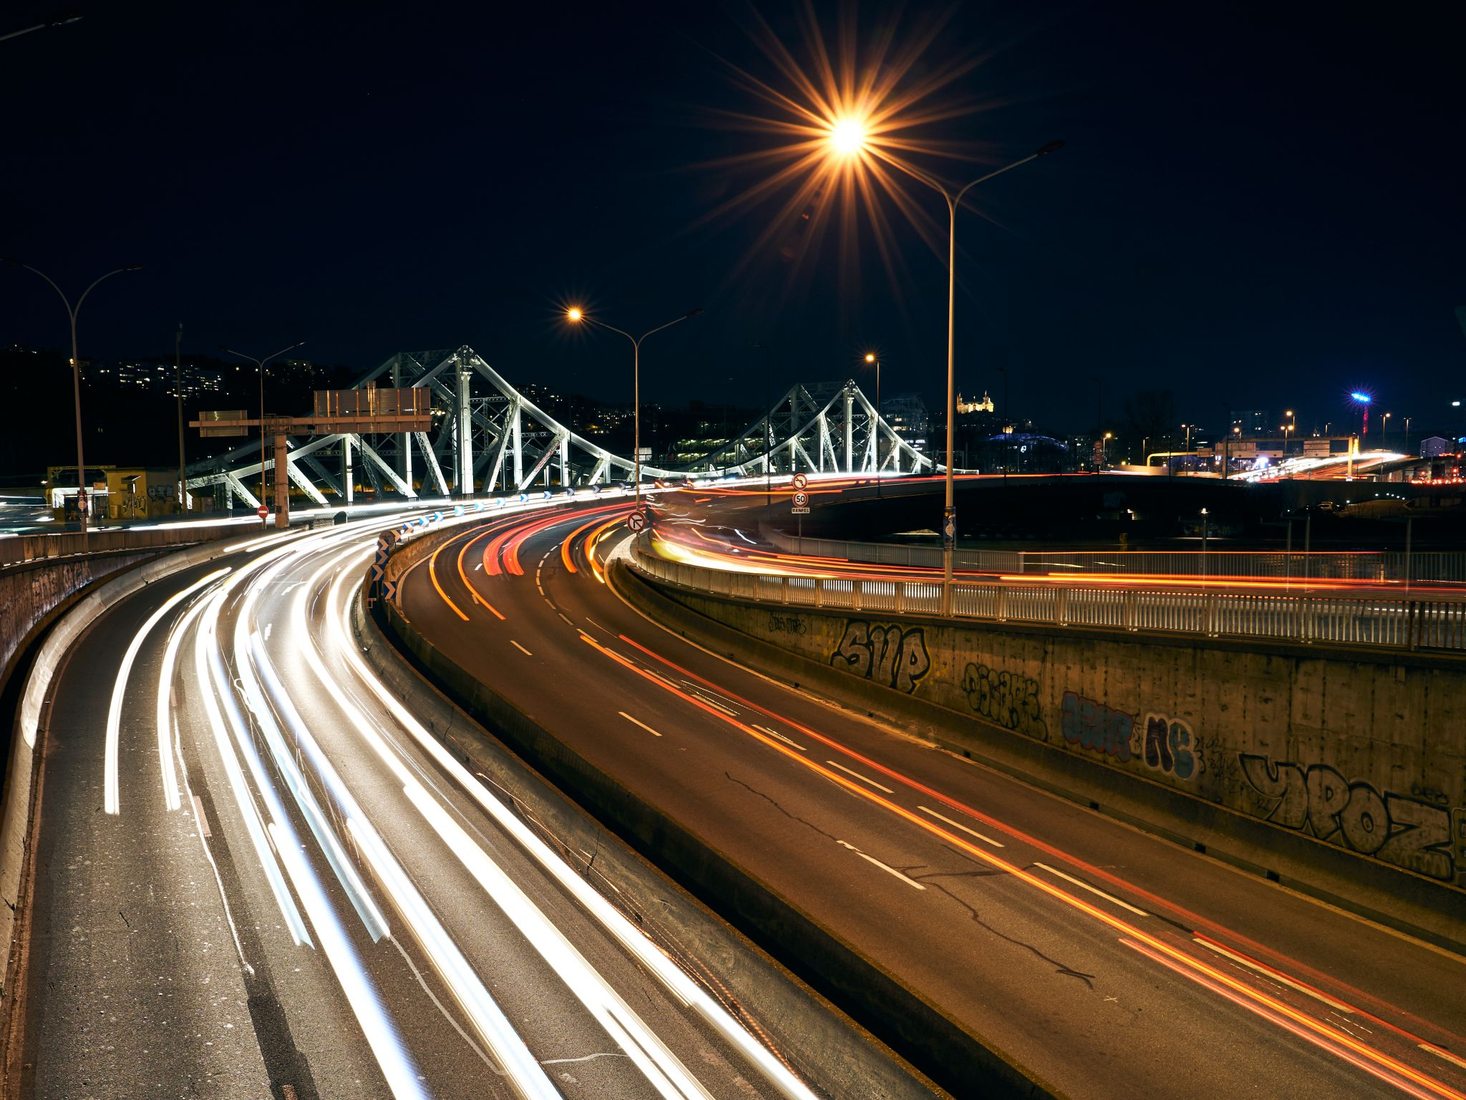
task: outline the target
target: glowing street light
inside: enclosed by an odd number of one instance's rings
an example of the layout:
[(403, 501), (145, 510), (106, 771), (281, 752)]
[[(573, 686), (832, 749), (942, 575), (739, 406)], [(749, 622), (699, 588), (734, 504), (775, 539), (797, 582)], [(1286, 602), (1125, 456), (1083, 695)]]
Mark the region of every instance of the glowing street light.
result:
[(882, 467), (882, 456), (880, 380), (880, 359), (876, 352), (868, 351), (863, 357), (865, 364), (875, 366), (876, 384), (876, 393), (875, 408), (876, 412), (875, 429), (875, 456), (877, 493), (878, 497), (882, 495), (881, 473)]
[(831, 155), (850, 159), (869, 151), (884, 163), (943, 195), (949, 214), (947, 360), (946, 423), (946, 467), (943, 528), (943, 564), (942, 615), (950, 615), (952, 610), (953, 561), (956, 533), (953, 460), (955, 421), (955, 309), (956, 211), (969, 190), (985, 182), (1062, 148), (1064, 142), (1057, 140), (1049, 142), (1032, 153), (1005, 166), (989, 172), (955, 189), (908, 164), (902, 159), (882, 150), (878, 144), (871, 142), (863, 124), (847, 116), (832, 123), (828, 135)]
[(633, 461), (634, 471), (633, 476), (636, 512), (641, 511), (641, 471), (639, 377), (639, 352), (641, 343), (649, 336), (700, 314), (702, 308), (695, 308), (669, 322), (647, 331), (638, 337), (626, 331), (589, 316), (578, 306), (569, 306), (564, 314), (570, 323), (583, 323), (599, 327), (626, 337), (633, 344), (633, 410), (634, 420)]
[(869, 137), (868, 127), (864, 120), (853, 116), (846, 116), (833, 122), (829, 130), (828, 141), (832, 152), (839, 157), (849, 158), (857, 156), (864, 151)]
[(69, 316), (71, 341), (71, 362), (73, 378), (75, 426), (77, 461), (78, 495), (77, 501), (81, 534), (86, 537), (88, 529), (88, 509), (82, 423), (80, 388), (80, 375), (77, 332), (77, 319), (81, 308), (91, 291), (104, 280), (118, 274), (142, 270), (141, 265), (132, 265), (113, 270), (101, 276), (88, 285), (73, 305), (54, 280), (37, 268), (18, 260), (4, 261), (24, 268), (39, 276), (53, 288), (61, 298)]
[(1362, 450), (1366, 442), (1369, 408), (1373, 398), (1371, 394), (1361, 391), (1352, 391), (1349, 395), (1351, 399), (1362, 407), (1362, 427), (1360, 435), (1360, 449)]

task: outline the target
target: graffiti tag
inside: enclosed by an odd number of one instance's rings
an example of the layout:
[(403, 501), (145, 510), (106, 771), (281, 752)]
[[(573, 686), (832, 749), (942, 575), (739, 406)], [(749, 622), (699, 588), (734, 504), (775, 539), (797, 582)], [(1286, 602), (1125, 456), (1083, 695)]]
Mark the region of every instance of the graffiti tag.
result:
[(1065, 692), (1062, 699), (1061, 731), (1065, 741), (1082, 748), (1109, 756), (1120, 762), (1128, 762), (1132, 757), (1132, 740), (1136, 721), (1135, 716), (1072, 692)]
[(1047, 740), (1048, 732), (1042, 717), (1038, 681), (1011, 672), (994, 670), (983, 664), (968, 663), (964, 669), (962, 685), (969, 707), (979, 715), (1001, 726), (1040, 740)]
[(768, 621), (768, 628), (771, 633), (786, 633), (800, 635), (807, 633), (807, 625), (802, 617), (795, 615), (781, 615), (770, 613)]
[(1453, 881), (1456, 873), (1451, 845), (1451, 814), (1446, 808), (1377, 789), (1365, 781), (1350, 782), (1331, 766), (1276, 762), (1265, 756), (1241, 753), (1239, 759), (1245, 779), (1263, 799), (1274, 800), (1264, 819), (1287, 828), (1307, 832), (1319, 839), (1440, 880)]
[(832, 665), (845, 668), (855, 674), (911, 694), (930, 668), (931, 664), (925, 641), (923, 628), (852, 620), (848, 621), (835, 652), (829, 657)]
[(1133, 744), (1132, 751), (1141, 757), (1148, 768), (1172, 775), (1179, 779), (1188, 780), (1196, 773), (1201, 755), (1201, 744), (1184, 720), (1170, 718), (1164, 714), (1150, 713), (1145, 716), (1143, 745)]

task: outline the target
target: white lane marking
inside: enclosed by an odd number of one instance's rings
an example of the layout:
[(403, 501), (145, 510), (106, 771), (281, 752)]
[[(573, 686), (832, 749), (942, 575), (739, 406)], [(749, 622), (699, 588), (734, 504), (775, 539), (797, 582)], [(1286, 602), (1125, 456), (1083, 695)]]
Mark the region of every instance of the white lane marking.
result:
[(808, 750), (805, 747), (776, 731), (764, 726), (754, 724), (753, 728), (780, 741), (785, 744), (799, 751), (804, 752)]
[(557, 610), (556, 614), (560, 619), (568, 625), (574, 628), (574, 624), (571, 619), (561, 612)]
[(630, 715), (623, 711), (617, 711), (620, 716), (657, 737), (663, 737), (661, 733)]
[(1141, 917), (1149, 917), (1149, 913), (1130, 904), (1075, 877), (1040, 862), (1035, 862), (1034, 866), (1070, 883)]
[(1227, 958), (1237, 964), (1304, 994), (1309, 995), (1339, 1012), (1352, 1015), (1355, 1011), (1352, 1007), (1327, 997), (1322, 994), (1288, 978), (1277, 972), (1259, 965), (1241, 954), (1234, 952), (1219, 944), (1200, 938), (1194, 938), (1193, 942)]
[(732, 717), (737, 717), (737, 712), (733, 709), (716, 700), (709, 697), (695, 689), (688, 689), (688, 693), (698, 700), (715, 709)]
[(917, 809), (950, 826), (958, 829), (996, 848), (1004, 848), (1005, 844), (995, 839), (989, 837), (926, 806), (919, 805)]
[(826, 760), (827, 764), (880, 791), (887, 794), (894, 794), (893, 790), (880, 784), (869, 778), (832, 760)]
[(922, 884), (912, 879), (900, 871), (865, 853), (856, 847), (842, 840), (837, 840), (836, 843), (891, 875), (918, 890), (925, 891), (926, 887)]
[(528, 656), (534, 656), (529, 650), (519, 643), (511, 639), (511, 644)]
[[(119, 764), (121, 711), (129, 688), (132, 666), (149, 633), (172, 609), (199, 589), (212, 584), (231, 570), (226, 567), (214, 571), (168, 598), (144, 623), (134, 635), (118, 667), (108, 711), (105, 734), (104, 757), (104, 811), (110, 815), (120, 815), (120, 789)], [(166, 742), (166, 734), (160, 734), (160, 739)]]
[(1428, 1043), (1418, 1043), (1418, 1048), (1432, 1054), (1463, 1069), (1466, 1069), (1466, 1061), (1459, 1057), (1445, 1050)]

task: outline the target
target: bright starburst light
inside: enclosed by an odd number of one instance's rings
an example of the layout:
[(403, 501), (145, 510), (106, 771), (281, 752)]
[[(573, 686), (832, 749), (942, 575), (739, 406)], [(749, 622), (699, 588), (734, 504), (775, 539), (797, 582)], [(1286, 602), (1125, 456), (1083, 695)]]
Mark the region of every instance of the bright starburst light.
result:
[(767, 202), (779, 202), (778, 212), (765, 225), (730, 278), (759, 257), (774, 253), (794, 269), (816, 250), (832, 227), (838, 227), (840, 277), (853, 277), (859, 266), (861, 224), (867, 226), (894, 292), (909, 283), (896, 243), (904, 234), (893, 231), (891, 207), (914, 226), (938, 256), (944, 253), (946, 231), (927, 195), (915, 195), (908, 174), (925, 174), (910, 158), (958, 160), (992, 159), (992, 149), (973, 139), (973, 128), (951, 128), (953, 121), (974, 115), (983, 105), (956, 96), (954, 85), (978, 66), (982, 53), (969, 49), (944, 66), (935, 48), (950, 16), (911, 28), (899, 26), (899, 16), (892, 16), (867, 36), (858, 35), (851, 15), (842, 15), (831, 38), (809, 3), (798, 12), (800, 57), (757, 12), (751, 34), (775, 72), (768, 80), (730, 64), (735, 80), (771, 109), (770, 113), (719, 111), (723, 122), (761, 138), (759, 149), (704, 165), (719, 169), (751, 168), (759, 173), (752, 185), (708, 214), (707, 221)]

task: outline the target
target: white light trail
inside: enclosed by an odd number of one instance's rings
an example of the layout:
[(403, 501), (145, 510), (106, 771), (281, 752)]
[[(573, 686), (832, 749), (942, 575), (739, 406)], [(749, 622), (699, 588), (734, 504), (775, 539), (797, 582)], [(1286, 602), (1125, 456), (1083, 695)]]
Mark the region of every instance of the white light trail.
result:
[(171, 811), (181, 808), (181, 796), (175, 762), (176, 745), (175, 740), (176, 726), (172, 701), (172, 686), (178, 653), (190, 627), (204, 609), (206, 603), (201, 601), (194, 604), (174, 626), (170, 632), (158, 678), (157, 699), (155, 718), (160, 768), (166, 810)]
[[(326, 638), (382, 707), (394, 717), (430, 758), (539, 864), (670, 993), (693, 1010), (752, 1063), (781, 1096), (812, 1100), (816, 1094), (770, 1051), (745, 1030), (728, 1012), (629, 920), (543, 842), (518, 816), (486, 790), (373, 674), (362, 659), (351, 636), (343, 590), (359, 586), (361, 569), (347, 569), (342, 563), (331, 586), (325, 620)], [(331, 681), (322, 679), (328, 690), (342, 691)], [(364, 562), (369, 550), (356, 555)], [(319, 657), (307, 656), (318, 666)]]
[[(169, 598), (150, 616), (134, 635), (119, 665), (109, 706), (105, 734), (104, 761), (104, 811), (110, 815), (120, 815), (120, 794), (119, 763), (121, 710), (126, 697), (133, 664), (149, 633), (178, 604), (200, 589), (212, 584), (229, 571), (226, 567), (212, 572)], [(177, 809), (178, 801), (175, 777), (173, 803), (168, 809)]]

